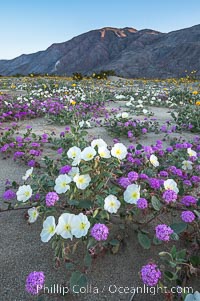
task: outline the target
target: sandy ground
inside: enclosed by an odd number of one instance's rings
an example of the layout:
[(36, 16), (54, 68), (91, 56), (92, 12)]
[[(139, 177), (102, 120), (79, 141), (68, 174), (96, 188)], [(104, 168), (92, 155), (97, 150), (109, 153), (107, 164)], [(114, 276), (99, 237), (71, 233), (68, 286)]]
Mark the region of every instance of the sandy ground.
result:
[[(24, 217), (25, 210), (18, 210), (0, 213), (0, 224), (1, 228), (0, 235), (0, 265), (1, 269), (0, 278), (0, 301), (27, 301), (38, 300), (31, 297), (25, 292), (24, 287), (26, 276), (32, 271), (44, 271), (46, 275), (46, 282), (60, 286), (64, 284), (68, 285), (68, 276), (64, 267), (58, 269), (54, 269), (53, 256), (50, 243), (45, 244), (40, 241), (40, 234), (42, 226), (39, 221), (29, 227)], [(156, 255), (163, 247), (154, 247), (150, 250), (143, 250), (137, 242), (136, 234), (133, 229), (130, 229), (120, 250), (116, 255), (108, 254), (103, 257), (96, 260), (88, 274), (89, 284), (86, 290), (79, 294), (72, 295), (68, 293), (66, 300), (72, 301), (74, 300), (101, 301), (105, 300), (114, 301), (146, 301), (158, 301), (163, 300), (163, 296), (141, 293), (137, 294), (132, 298), (133, 287), (142, 286), (144, 288), (138, 273), (142, 265), (147, 263), (150, 258), (159, 259)], [(6, 179), (18, 181), (24, 173), (27, 168), (14, 162), (10, 159), (4, 160), (0, 157), (0, 194), (2, 193)], [(60, 127), (48, 124), (46, 120), (41, 118), (33, 120), (22, 121), (20, 131), (23, 131), (25, 125), (31, 124), (34, 132), (39, 133), (55, 131), (58, 135), (64, 127)], [(109, 136), (104, 128), (94, 128), (89, 130), (89, 135), (95, 137), (99, 136), (111, 145), (113, 138)], [(159, 139), (163, 138), (164, 134), (157, 135), (150, 133), (138, 141), (143, 144), (150, 145)], [(169, 119), (170, 115), (166, 109), (154, 108), (155, 117), (161, 122)], [(46, 295), (44, 300), (53, 301), (65, 300), (53, 294), (51, 297)], [(187, 133), (182, 136), (189, 140), (193, 135)], [(121, 139), (127, 146), (130, 142), (126, 139)], [(173, 244), (169, 243), (166, 248), (170, 248)], [(178, 139), (180, 134), (174, 134)], [(120, 102), (114, 105), (121, 106)]]

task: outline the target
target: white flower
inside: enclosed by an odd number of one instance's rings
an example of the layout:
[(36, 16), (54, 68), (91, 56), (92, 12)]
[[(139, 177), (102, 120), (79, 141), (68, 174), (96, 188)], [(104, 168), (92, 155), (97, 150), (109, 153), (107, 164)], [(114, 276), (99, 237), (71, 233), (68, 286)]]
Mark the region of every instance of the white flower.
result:
[(94, 148), (89, 146), (90, 147), (87, 147), (83, 150), (81, 154), (81, 158), (86, 161), (89, 161), (93, 159), (96, 154), (96, 152)]
[(56, 233), (66, 239), (68, 238), (72, 239), (72, 235), (71, 231), (72, 227), (72, 219), (74, 215), (75, 214), (66, 213), (62, 213), (58, 220), (58, 224), (56, 228)]
[(20, 186), (18, 189), (17, 194), (16, 192), (17, 198), (17, 200), (20, 201), (25, 202), (29, 199), (31, 198), (32, 194), (32, 189), (30, 185), (22, 185), (24, 186)]
[(117, 143), (112, 147), (111, 152), (111, 154), (112, 156), (117, 158), (121, 160), (125, 158), (127, 154), (127, 150), (126, 146), (121, 143)]
[(126, 105), (127, 107), (132, 106), (132, 102), (130, 101), (126, 103)]
[(75, 146), (73, 147), (72, 147), (68, 150), (67, 154), (68, 158), (75, 160), (72, 163), (73, 166), (78, 165), (80, 163), (81, 159), (81, 149)]
[(25, 176), (22, 177), (22, 180), (26, 181), (30, 176), (31, 175), (33, 171), (33, 167), (32, 167), (26, 171)]
[(76, 184), (77, 188), (84, 190), (89, 184), (91, 180), (91, 178), (89, 174), (81, 175), (77, 174), (73, 179)]
[(110, 152), (106, 147), (99, 147), (98, 151), (98, 155), (99, 153), (100, 157), (105, 158), (110, 158), (111, 157)]
[(103, 139), (99, 138), (101, 139), (94, 139), (91, 143), (91, 145), (94, 149), (96, 145), (98, 148), (101, 147), (107, 147), (107, 144)]
[(91, 124), (89, 120), (85, 121), (87, 128), (91, 128)]
[(192, 170), (193, 166), (192, 168), (193, 162), (186, 160), (182, 162), (182, 169), (185, 170)]
[(122, 112), (121, 117), (124, 118), (128, 118), (129, 116), (130, 115), (126, 112)]
[(125, 202), (129, 203), (130, 204), (136, 204), (138, 200), (140, 197), (140, 186), (139, 186), (135, 184), (131, 184), (130, 186), (129, 184), (124, 192), (124, 198)]
[(196, 157), (197, 155), (197, 153), (193, 150), (190, 148), (188, 148), (187, 150), (187, 154), (188, 153), (190, 157)]
[(148, 112), (148, 110), (147, 109), (143, 109), (143, 114), (147, 114)]
[(69, 171), (68, 175), (73, 179), (76, 175), (80, 173), (79, 168), (77, 167), (71, 167), (73, 168)]
[(158, 167), (159, 165), (158, 158), (154, 155), (153, 154), (150, 156), (150, 160), (151, 164), (155, 167)]
[(127, 98), (123, 95), (115, 95), (115, 98), (118, 99), (122, 99)]
[(118, 200), (116, 196), (112, 195), (109, 195), (105, 198), (104, 203), (104, 209), (110, 213), (116, 213), (119, 208), (121, 205), (120, 201)]
[(120, 114), (119, 112), (116, 116), (116, 118), (121, 118), (122, 116), (121, 112)]
[(67, 175), (65, 174), (61, 174), (63, 175), (59, 175), (56, 179), (55, 182), (56, 186), (55, 184), (54, 189), (58, 194), (64, 193), (71, 188), (70, 187), (68, 184), (71, 182), (71, 178)]
[(179, 190), (177, 186), (177, 184), (173, 179), (169, 179), (165, 181), (164, 182), (164, 186), (165, 190), (172, 190), (176, 192), (178, 195)]
[(74, 215), (71, 222), (71, 231), (72, 235), (73, 235), (77, 238), (79, 238), (83, 236), (86, 236), (90, 227), (90, 222), (88, 220), (87, 216), (82, 213), (79, 213), (79, 215)]
[(55, 233), (56, 231), (55, 219), (54, 216), (48, 216), (44, 222), (43, 223), (43, 228), (40, 234), (40, 235), (42, 242), (48, 242)]
[(84, 120), (81, 120), (79, 123), (79, 127), (82, 128), (84, 125)]
[(28, 209), (29, 220), (28, 218), (29, 223), (34, 223), (37, 219), (39, 215), (39, 213), (36, 207), (35, 207)]

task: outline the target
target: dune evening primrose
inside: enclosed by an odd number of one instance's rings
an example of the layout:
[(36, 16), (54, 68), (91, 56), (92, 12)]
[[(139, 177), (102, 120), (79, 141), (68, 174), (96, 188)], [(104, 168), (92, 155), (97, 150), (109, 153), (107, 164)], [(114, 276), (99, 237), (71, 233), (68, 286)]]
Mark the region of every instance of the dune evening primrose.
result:
[(75, 146), (73, 147), (72, 147), (68, 150), (67, 154), (68, 158), (73, 159), (72, 165), (74, 166), (79, 164), (81, 160), (81, 149)]
[(70, 186), (68, 185), (71, 181), (71, 179), (68, 175), (64, 174), (63, 174), (61, 175), (60, 175), (56, 178), (55, 183), (54, 190), (59, 194), (65, 193), (66, 191), (70, 189)]
[(82, 175), (76, 174), (74, 178), (73, 179), (73, 180), (76, 184), (77, 188), (84, 190), (89, 184), (91, 180), (91, 178), (89, 174)]
[(22, 180), (26, 181), (32, 174), (33, 170), (33, 167), (32, 167), (26, 171), (25, 176), (22, 177)]
[(43, 228), (40, 234), (41, 240), (43, 242), (48, 242), (56, 232), (56, 227), (55, 220), (54, 216), (48, 216), (43, 223)]
[(158, 167), (159, 165), (158, 158), (154, 155), (153, 154), (149, 157), (151, 158), (149, 159), (151, 163), (154, 167)]
[(86, 147), (81, 153), (81, 159), (83, 159), (85, 161), (89, 161), (93, 159), (96, 154), (96, 152), (94, 148), (92, 147)]
[(120, 201), (118, 200), (116, 196), (112, 195), (108, 195), (104, 200), (104, 209), (110, 213), (116, 213), (119, 208), (121, 205)]
[(82, 213), (79, 213), (79, 215), (75, 215), (72, 217), (71, 226), (71, 231), (72, 235), (73, 235), (77, 238), (79, 238), (87, 235), (88, 231), (90, 227), (90, 222), (88, 220), (87, 216)]
[(108, 147), (99, 147), (98, 150), (98, 154), (99, 154), (101, 158), (106, 158), (106, 159), (111, 157), (110, 152), (107, 148)]
[(193, 164), (194, 163), (188, 160), (184, 160), (182, 163), (182, 169), (185, 170), (192, 170), (193, 167), (192, 166)]
[(63, 238), (68, 239), (68, 238), (72, 239), (72, 237), (73, 237), (71, 232), (72, 226), (72, 219), (74, 216), (74, 214), (66, 213), (62, 213), (58, 220), (58, 225), (56, 227), (56, 232), (57, 234), (62, 236)]
[(38, 209), (35, 207), (29, 209), (28, 210), (29, 220), (28, 218), (29, 223), (34, 223), (37, 219), (39, 215)]
[(193, 150), (190, 148), (189, 149), (188, 147), (187, 152), (190, 158), (191, 157), (196, 157), (197, 155), (197, 153)]
[(22, 185), (24, 186), (20, 186), (18, 189), (17, 194), (16, 192), (17, 198), (17, 200), (21, 202), (25, 202), (31, 198), (32, 194), (32, 189), (30, 185)]
[(45, 276), (43, 272), (39, 271), (41, 272), (33, 271), (35, 272), (32, 272), (27, 276), (26, 281), (25, 287), (26, 291), (32, 295), (37, 295), (42, 289), (44, 285), (45, 280)]
[(138, 199), (139, 201), (140, 195), (140, 186), (139, 186), (135, 184), (132, 184), (128, 186), (124, 192), (124, 200), (126, 203), (133, 204), (137, 204)]
[(107, 144), (104, 140), (100, 138), (101, 139), (94, 139), (91, 143), (91, 145), (94, 149), (97, 145), (98, 148), (102, 147), (107, 148)]
[(169, 179), (165, 181), (164, 182), (164, 186), (165, 190), (166, 190), (170, 189), (168, 190), (172, 190), (175, 191), (178, 195), (179, 190), (177, 186), (177, 184), (173, 179)]
[(127, 149), (126, 146), (121, 143), (117, 143), (112, 147), (111, 152), (111, 154), (112, 156), (117, 158), (121, 160), (125, 158), (128, 152), (127, 153)]

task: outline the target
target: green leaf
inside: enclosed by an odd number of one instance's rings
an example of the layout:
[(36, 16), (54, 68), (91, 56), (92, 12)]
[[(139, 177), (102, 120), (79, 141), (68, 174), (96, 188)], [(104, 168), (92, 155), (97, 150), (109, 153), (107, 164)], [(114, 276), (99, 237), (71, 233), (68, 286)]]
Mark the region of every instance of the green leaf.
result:
[(73, 288), (76, 287), (78, 292), (81, 287), (86, 287), (87, 285), (87, 277), (79, 271), (74, 271), (76, 272), (73, 272), (70, 278), (70, 288), (72, 292), (73, 290)]
[(170, 252), (172, 256), (173, 259), (177, 258), (176, 257), (176, 247), (174, 244)]
[(179, 239), (179, 238), (178, 234), (174, 232), (174, 233), (171, 234), (170, 237), (172, 240), (178, 241)]
[(120, 244), (119, 240), (115, 239), (111, 239), (113, 240), (109, 241), (109, 244), (113, 246), (115, 246), (119, 244)]
[(88, 253), (90, 252), (87, 252), (84, 258), (84, 265), (89, 268), (90, 267), (92, 262), (92, 258), (90, 254)]
[(90, 209), (92, 206), (92, 201), (82, 200), (79, 202), (79, 207), (85, 209)]
[(164, 276), (169, 280), (176, 280), (177, 279), (177, 275), (176, 274), (169, 271), (164, 271)]
[(65, 264), (67, 270), (71, 270), (74, 269), (75, 265), (73, 263), (69, 262), (67, 264), (66, 262), (66, 266)]
[(195, 255), (190, 257), (190, 261), (194, 267), (196, 267), (200, 265), (200, 256)]
[(72, 206), (78, 206), (79, 205), (79, 201), (75, 200), (68, 200), (68, 204)]
[(140, 150), (144, 147), (140, 144), (139, 144), (136, 146), (136, 150)]
[(185, 259), (186, 255), (186, 249), (184, 249), (176, 253), (176, 259)]
[(157, 197), (153, 196), (152, 195), (151, 201), (153, 208), (157, 211), (159, 211), (160, 210), (162, 206), (160, 202)]
[(185, 230), (186, 230), (187, 226), (187, 224), (183, 222), (179, 222), (181, 223), (175, 223), (170, 225), (170, 226), (174, 231), (176, 234), (180, 234), (181, 233)]
[(151, 245), (151, 241), (147, 235), (140, 232), (138, 234), (138, 240), (141, 246), (145, 249), (149, 249)]
[(158, 245), (162, 244), (162, 241), (161, 241), (155, 236), (154, 235), (153, 242), (155, 245)]

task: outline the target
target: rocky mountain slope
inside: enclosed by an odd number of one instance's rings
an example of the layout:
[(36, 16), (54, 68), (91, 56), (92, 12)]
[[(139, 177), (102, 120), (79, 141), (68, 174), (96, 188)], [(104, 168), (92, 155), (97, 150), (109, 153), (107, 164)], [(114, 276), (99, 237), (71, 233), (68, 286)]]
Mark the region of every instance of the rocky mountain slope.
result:
[(53, 44), (44, 51), (40, 51), (35, 53), (26, 55), (24, 54), (12, 60), (0, 60), (0, 75), (6, 75), (25, 74), (35, 73), (46, 74), (70, 75), (77, 71), (83, 74), (89, 74), (104, 70), (114, 70), (117, 74), (125, 77), (152, 78), (180, 77), (185, 75), (185, 70), (191, 71), (195, 69), (200, 76), (200, 24), (192, 27), (167, 33), (162, 33), (157, 31), (146, 29), (137, 31), (135, 28), (125, 28), (121, 29), (109, 27), (91, 31), (80, 35), (66, 42)]

